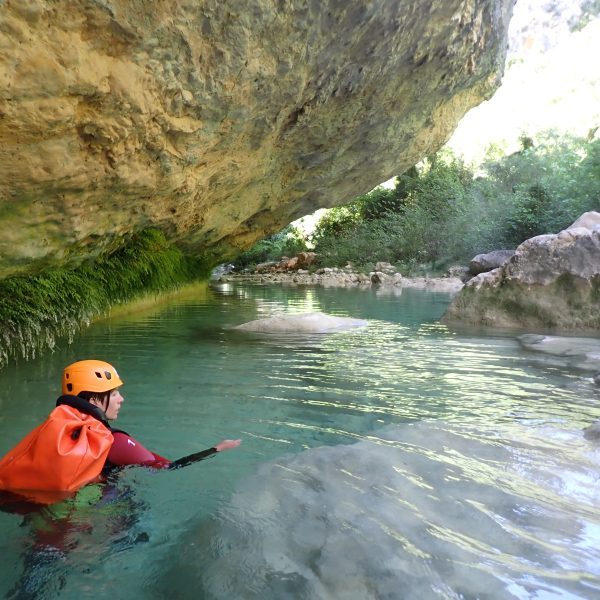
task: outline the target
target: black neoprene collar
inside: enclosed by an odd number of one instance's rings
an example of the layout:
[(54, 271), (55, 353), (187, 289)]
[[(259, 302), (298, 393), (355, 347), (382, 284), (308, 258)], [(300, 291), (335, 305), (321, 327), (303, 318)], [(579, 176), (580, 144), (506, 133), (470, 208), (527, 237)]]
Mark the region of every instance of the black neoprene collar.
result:
[(68, 395), (61, 395), (56, 402), (56, 406), (65, 405), (69, 406), (85, 414), (87, 414), (93, 417), (99, 421), (109, 429), (111, 429), (106, 417), (106, 414), (98, 407), (90, 403), (86, 400), (78, 396)]

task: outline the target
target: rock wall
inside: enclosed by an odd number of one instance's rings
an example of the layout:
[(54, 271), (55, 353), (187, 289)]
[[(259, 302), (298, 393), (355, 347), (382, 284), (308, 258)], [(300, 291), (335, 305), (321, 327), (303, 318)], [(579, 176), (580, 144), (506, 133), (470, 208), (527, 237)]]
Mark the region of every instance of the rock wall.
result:
[(587, 212), (568, 228), (558, 234), (540, 235), (525, 241), (517, 248), (513, 257), (503, 266), (471, 278), (454, 300), (443, 319), (447, 323), (465, 323), (477, 325), (535, 330), (600, 330), (600, 212)]
[(0, 3), (0, 277), (46, 264), (75, 262), (117, 244), (123, 235), (150, 226), (160, 228), (170, 239), (216, 263), (297, 218), (320, 207), (343, 203), (412, 165), (445, 142), (466, 110), (493, 94), (503, 67), (507, 25), (514, 0), (353, 0), (193, 0), (7, 0)]

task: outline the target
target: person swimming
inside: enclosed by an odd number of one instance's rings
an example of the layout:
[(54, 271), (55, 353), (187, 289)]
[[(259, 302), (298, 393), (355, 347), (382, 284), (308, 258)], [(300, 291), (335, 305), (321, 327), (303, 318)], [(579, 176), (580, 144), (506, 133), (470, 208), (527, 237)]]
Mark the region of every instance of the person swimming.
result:
[(172, 461), (145, 448), (141, 443), (125, 432), (111, 427), (108, 423), (117, 419), (124, 399), (120, 391), (123, 382), (114, 367), (108, 363), (96, 360), (82, 360), (69, 365), (64, 369), (62, 383), (62, 396), (57, 399), (57, 406), (66, 405), (91, 415), (105, 424), (111, 431), (114, 440), (108, 454), (104, 468), (119, 467), (129, 465), (141, 465), (157, 468), (178, 469), (223, 451), (237, 447), (241, 443), (240, 439), (225, 439), (208, 449)]
[(118, 418), (124, 399), (120, 391), (123, 381), (112, 364), (97, 360), (81, 360), (68, 366), (63, 370), (62, 395), (56, 400), (56, 406), (44, 423), (32, 431), (0, 460), (0, 511), (22, 517), (21, 526), (32, 530), (22, 558), (23, 570), (8, 593), (9, 598), (38, 598), (46, 595), (53, 580), (65, 580), (64, 564), (66, 556), (78, 545), (80, 533), (89, 534), (99, 522), (90, 515), (103, 515), (109, 531), (105, 532), (107, 544), (119, 551), (149, 540), (148, 531), (137, 531), (140, 516), (146, 509), (146, 502), (136, 498), (134, 487), (119, 481), (119, 471), (128, 464), (166, 470), (178, 469), (238, 446), (242, 440), (223, 440), (210, 448), (175, 460), (170, 460), (148, 449), (127, 433), (110, 425)]
[(0, 490), (18, 493), (41, 504), (50, 504), (63, 493), (73, 493), (88, 483), (101, 481), (108, 472), (129, 465), (137, 465), (160, 469), (178, 469), (240, 445), (241, 439), (226, 439), (205, 450), (174, 460), (170, 460), (148, 449), (125, 431), (112, 427), (110, 422), (117, 419), (124, 400), (120, 390), (123, 382), (113, 365), (99, 360), (81, 360), (67, 366), (63, 371), (62, 394), (56, 401), (56, 407), (45, 422), (34, 430), (0, 460)]

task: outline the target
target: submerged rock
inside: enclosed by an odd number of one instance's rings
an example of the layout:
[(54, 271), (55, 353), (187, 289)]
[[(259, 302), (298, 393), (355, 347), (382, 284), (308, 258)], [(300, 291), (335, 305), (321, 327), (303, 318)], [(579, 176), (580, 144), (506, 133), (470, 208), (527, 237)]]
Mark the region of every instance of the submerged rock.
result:
[(368, 325), (367, 321), (353, 318), (332, 316), (321, 312), (309, 313), (291, 315), (280, 315), (251, 321), (237, 326), (233, 329), (252, 332), (275, 333), (328, 333), (362, 327)]
[(182, 2), (23, 0), (0, 3), (2, 26), (0, 30), (0, 139), (0, 277), (31, 268), (36, 261), (43, 264), (78, 262), (114, 246), (122, 237), (146, 227), (156, 227), (184, 247), (217, 264), (297, 218), (324, 206), (344, 203), (411, 166), (443, 145), (467, 110), (490, 97), (500, 83), (506, 49), (507, 27), (514, 0), (416, 0), (410, 3), (370, 0), (304, 2), (300, 0), (202, 0)]
[(600, 441), (600, 421), (596, 421), (591, 425), (587, 427), (583, 430), (585, 438), (590, 441)]
[(529, 334), (519, 336), (520, 343), (527, 349), (539, 351), (558, 356), (580, 356), (589, 354), (596, 355), (600, 358), (600, 339), (581, 337), (565, 337), (545, 335)]
[[(251, 477), (239, 483), (235, 493), (195, 535), (188, 553), (175, 572), (198, 594), (211, 598), (281, 598), (367, 600), (386, 599), (511, 598), (523, 581), (532, 581), (527, 590), (551, 589), (559, 596), (585, 597), (590, 589), (598, 589), (600, 574), (595, 552), (580, 548), (595, 548), (598, 455), (557, 451), (557, 432), (504, 429), (496, 424), (488, 430), (441, 422), (425, 422), (390, 427), (354, 444), (315, 448), (257, 466)], [(568, 445), (583, 447), (585, 443), (573, 435)]]
[[(566, 365), (584, 370), (593, 371), (598, 371), (600, 368), (600, 339), (591, 338), (551, 336), (547, 335), (527, 334), (518, 337), (520, 343), (526, 349), (539, 352), (556, 357), (564, 357)], [(596, 374), (593, 379), (596, 382)]]
[(460, 322), (499, 327), (512, 327), (532, 329), (585, 330), (600, 330), (600, 213), (590, 212), (581, 216), (573, 225), (557, 234), (540, 235), (523, 242), (508, 263), (487, 273), (483, 273), (470, 280), (453, 302), (443, 319), (447, 323)]

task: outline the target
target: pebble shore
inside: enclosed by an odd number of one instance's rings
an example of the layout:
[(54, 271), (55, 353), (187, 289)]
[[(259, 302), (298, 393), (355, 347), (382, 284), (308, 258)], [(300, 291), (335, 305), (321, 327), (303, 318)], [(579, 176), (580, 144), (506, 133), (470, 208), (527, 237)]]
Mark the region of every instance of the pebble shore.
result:
[(216, 279), (220, 282), (244, 282), (258, 284), (308, 285), (319, 285), (325, 287), (368, 287), (372, 286), (392, 288), (416, 288), (439, 292), (456, 293), (460, 291), (465, 284), (457, 277), (441, 277), (437, 278), (421, 277), (405, 277), (398, 273), (391, 271), (378, 270), (367, 273), (358, 273), (347, 269), (335, 268), (322, 268), (312, 273), (307, 270), (300, 270), (288, 272), (274, 272), (230, 273), (224, 274)]

